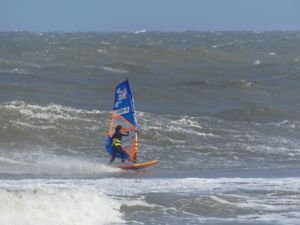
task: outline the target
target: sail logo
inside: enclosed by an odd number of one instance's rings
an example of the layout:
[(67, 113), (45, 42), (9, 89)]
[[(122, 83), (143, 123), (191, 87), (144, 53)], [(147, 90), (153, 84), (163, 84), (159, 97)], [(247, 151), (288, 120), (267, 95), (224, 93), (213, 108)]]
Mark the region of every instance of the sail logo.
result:
[(121, 115), (129, 113), (129, 107), (124, 107), (126, 108), (123, 108), (116, 110), (116, 113), (115, 111), (116, 115)]
[(118, 108), (120, 104), (122, 104), (123, 101), (127, 99), (128, 95), (128, 91), (126, 87), (125, 88), (121, 89), (123, 88), (118, 88), (116, 91), (116, 97), (115, 108)]
[(117, 89), (118, 99), (120, 101), (126, 100), (127, 99), (128, 91), (126, 87), (123, 89), (119, 88)]

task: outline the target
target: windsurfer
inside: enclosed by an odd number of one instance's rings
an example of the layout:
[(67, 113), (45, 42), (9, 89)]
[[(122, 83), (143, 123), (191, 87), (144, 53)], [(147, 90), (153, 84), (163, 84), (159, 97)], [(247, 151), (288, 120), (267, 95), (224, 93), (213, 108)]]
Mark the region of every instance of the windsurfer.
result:
[(121, 145), (121, 141), (123, 136), (127, 136), (129, 135), (129, 131), (123, 132), (121, 131), (122, 127), (123, 126), (119, 125), (115, 127), (115, 132), (111, 138), (112, 148), (112, 156), (109, 162), (110, 165), (115, 159), (118, 153), (120, 154), (122, 159), (122, 163), (126, 162), (125, 161), (125, 154), (126, 154)]

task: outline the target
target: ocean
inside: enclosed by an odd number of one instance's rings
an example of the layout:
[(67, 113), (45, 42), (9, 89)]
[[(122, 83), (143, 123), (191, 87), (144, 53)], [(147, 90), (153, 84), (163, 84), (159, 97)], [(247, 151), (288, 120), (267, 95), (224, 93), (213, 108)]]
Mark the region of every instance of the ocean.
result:
[[(15, 32), (0, 32), (0, 224), (11, 225), (99, 225), (103, 224), (158, 225), (206, 224), (223, 225), (300, 225), (300, 32), (156, 32), (100, 33), (93, 32), (73, 33), (54, 32), (36, 33), (17, 31)], [(107, 164), (110, 158), (105, 151), (105, 140), (112, 111), (115, 85), (128, 78), (135, 100), (139, 130), (139, 142), (138, 163), (158, 159), (159, 163), (153, 167), (135, 171), (125, 171)], [(117, 158), (114, 165), (121, 163)]]

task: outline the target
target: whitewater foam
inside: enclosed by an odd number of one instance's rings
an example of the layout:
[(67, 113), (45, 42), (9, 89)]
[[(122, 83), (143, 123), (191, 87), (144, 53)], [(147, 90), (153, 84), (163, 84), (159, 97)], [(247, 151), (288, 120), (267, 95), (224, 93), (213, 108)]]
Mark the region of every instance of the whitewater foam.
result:
[(124, 222), (121, 218), (121, 213), (117, 210), (120, 208), (120, 204), (116, 201), (100, 193), (91, 191), (81, 190), (74, 188), (51, 188), (39, 187), (37, 186), (31, 189), (11, 190), (6, 190), (0, 189), (0, 197), (1, 201), (0, 206), (0, 210), (1, 224), (18, 225), (30, 224), (31, 225), (41, 225), (39, 224), (50, 225), (58, 224), (63, 225), (96, 225), (112, 223), (116, 223), (120, 224)]
[(22, 68), (16, 68), (12, 69), (0, 69), (0, 73), (15, 74), (26, 74), (28, 73), (26, 69)]
[(125, 70), (120, 68), (115, 68), (104, 66), (101, 67), (101, 68), (106, 71), (116, 73), (127, 73), (129, 72)]
[[(251, 194), (251, 191), (262, 191), (269, 192), (280, 195), (294, 193), (294, 197), (300, 195), (300, 180), (294, 177), (286, 178), (241, 178), (229, 177), (227, 178), (164, 178), (142, 179), (114, 178), (106, 178), (95, 180), (85, 179), (81, 180), (73, 179), (69, 179), (65, 180), (61, 179), (36, 179), (14, 180), (3, 180), (0, 184), (0, 188), (9, 189), (31, 189), (36, 186), (43, 187), (66, 187), (77, 187), (84, 190), (95, 191), (97, 190), (106, 195), (133, 196), (148, 193), (167, 193), (171, 192), (176, 193), (214, 194), (223, 193), (232, 194), (237, 196), (243, 192)], [(114, 188), (110, 188), (112, 184), (123, 184), (121, 185), (114, 185)], [(277, 197), (274, 195), (269, 195), (270, 198)]]
[(33, 125), (29, 123), (24, 122), (17, 120), (13, 122), (18, 128), (18, 126), (23, 127), (25, 127), (35, 129), (47, 130), (56, 129), (56, 127), (54, 126), (37, 125)]
[(140, 29), (142, 30), (138, 30), (133, 33), (137, 34), (144, 33), (147, 31), (144, 29)]
[(254, 60), (252, 64), (252, 65), (256, 65), (254, 66), (259, 65), (261, 64), (261, 61), (259, 60)]
[[(106, 165), (107, 162), (105, 162), (98, 160), (87, 159), (83, 157), (75, 156), (76, 157), (62, 155), (58, 156), (53, 153), (50, 152), (56, 149), (46, 150), (43, 148), (39, 151), (39, 147), (34, 147), (36, 148), (29, 151), (24, 150), (22, 151), (13, 150), (20, 153), (13, 154), (0, 156), (0, 161), (2, 164), (0, 167), (0, 173), (11, 174), (11, 175), (20, 174), (25, 173), (23, 174), (50, 175), (56, 176), (67, 175), (75, 175), (79, 176), (90, 175), (97, 175), (110, 174), (115, 173), (120, 171), (120, 169), (112, 167)], [(66, 152), (70, 153), (74, 155), (78, 155), (78, 152), (71, 150), (63, 150)]]
[[(44, 224), (51, 224), (53, 213), (59, 215), (63, 214), (60, 219), (53, 222), (61, 222), (58, 224), (67, 224), (72, 217), (80, 225), (84, 219), (87, 225), (92, 224), (96, 221), (100, 224), (108, 222), (112, 219), (117, 219), (113, 222), (120, 223), (124, 222), (119, 211), (121, 204), (134, 207), (143, 206), (147, 209), (165, 211), (169, 216), (170, 210), (187, 215), (199, 217), (201, 214), (201, 221), (221, 221), (228, 222), (233, 221), (248, 222), (253, 219), (257, 222), (272, 222), (295, 225), (300, 218), (299, 211), (300, 180), (295, 178), (186, 178), (166, 178), (144, 179), (112, 178), (105, 178), (96, 180), (52, 179), (18, 180), (3, 180), (0, 184), (0, 197), (5, 200), (0, 208), (10, 202), (10, 208), (13, 216), (5, 218), (11, 224), (16, 224), (16, 218), (22, 218), (29, 222), (33, 219), (32, 214), (40, 215), (38, 222), (43, 219)], [(158, 201), (157, 197), (168, 199), (166, 203)], [(208, 212), (203, 201), (211, 205)], [(8, 211), (4, 210), (0, 210), (4, 217)], [(270, 216), (276, 211), (277, 217)], [(103, 218), (102, 210), (107, 215)], [(199, 196), (194, 200), (193, 196)], [(88, 220), (85, 215), (90, 216)], [(204, 215), (211, 215), (209, 218)], [(170, 200), (168, 196), (173, 196)]]
[(104, 54), (108, 52), (104, 49), (98, 49), (97, 52), (100, 53)]
[(137, 116), (142, 117), (143, 121), (143, 129), (146, 130), (155, 130), (161, 133), (162, 132), (172, 132), (186, 134), (192, 134), (196, 136), (207, 137), (217, 137), (217, 135), (216, 134), (204, 132), (203, 127), (199, 122), (200, 117), (193, 117), (183, 116), (175, 117), (170, 115), (160, 116), (155, 116), (155, 120), (154, 121), (154, 116), (148, 113), (143, 113), (139, 112)]
[(79, 120), (87, 122), (95, 122), (84, 115), (90, 115), (94, 114), (95, 115), (104, 113), (102, 112), (104, 111), (94, 110), (77, 109), (68, 106), (64, 106), (56, 104), (51, 103), (45, 106), (29, 104), (23, 101), (13, 101), (0, 105), (0, 108), (4, 108), (9, 110), (13, 110), (19, 113), (27, 118), (36, 119), (48, 120), (49, 121), (54, 122), (58, 120)]

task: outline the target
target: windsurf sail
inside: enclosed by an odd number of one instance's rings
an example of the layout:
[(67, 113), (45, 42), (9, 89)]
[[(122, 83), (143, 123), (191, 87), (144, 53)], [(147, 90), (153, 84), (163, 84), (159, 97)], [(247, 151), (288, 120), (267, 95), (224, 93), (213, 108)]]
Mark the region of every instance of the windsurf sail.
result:
[[(130, 131), (137, 131), (135, 132), (129, 132), (129, 136), (123, 136), (122, 141), (122, 147), (126, 154), (125, 158), (131, 162), (135, 162), (138, 149), (138, 144), (137, 125), (134, 101), (128, 80), (127, 80), (117, 85), (115, 91), (114, 104), (110, 123), (108, 131), (108, 135), (106, 139), (106, 150), (111, 156), (112, 152), (112, 147), (111, 138), (115, 131), (116, 126), (121, 125), (123, 132)], [(118, 153), (116, 157), (122, 157)]]

